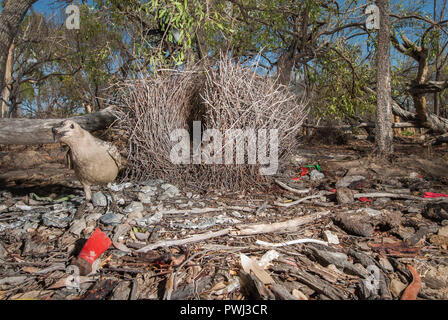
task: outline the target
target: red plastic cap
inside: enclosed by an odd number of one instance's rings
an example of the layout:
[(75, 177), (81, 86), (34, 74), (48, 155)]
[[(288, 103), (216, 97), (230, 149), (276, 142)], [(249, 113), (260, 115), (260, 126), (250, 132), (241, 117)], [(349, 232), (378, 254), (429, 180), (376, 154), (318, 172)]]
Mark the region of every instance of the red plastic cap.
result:
[(112, 242), (107, 236), (107, 235), (98, 228), (97, 228), (88, 240), (81, 251), (78, 257), (87, 261), (91, 264), (105, 251), (109, 248)]

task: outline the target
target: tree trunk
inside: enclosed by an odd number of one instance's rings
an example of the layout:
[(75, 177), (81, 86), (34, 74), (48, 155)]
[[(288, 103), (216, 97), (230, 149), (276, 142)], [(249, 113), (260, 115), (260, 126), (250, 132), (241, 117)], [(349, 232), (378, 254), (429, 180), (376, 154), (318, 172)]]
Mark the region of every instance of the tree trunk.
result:
[[(435, 81), (439, 81), (440, 79), (440, 72), (439, 68), (440, 62), (440, 30), (438, 26), (435, 26), (434, 29), (436, 30), (437, 34), (436, 54), (435, 67)], [(440, 97), (438, 92), (435, 92), (433, 97), (434, 109), (434, 114), (438, 116), (440, 116)], [(434, 0), (433, 20), (437, 22), (437, 0)]]
[(375, 138), (378, 155), (383, 156), (387, 156), (393, 152), (392, 139), (393, 141), (392, 126), (391, 90), (390, 63), (390, 30), (389, 7), (389, 0), (375, 0), (380, 12), (380, 28), (378, 32), (377, 69), (377, 99), (376, 122), (376, 134)]
[(7, 60), (5, 68), (5, 83), (2, 94), (1, 111), (1, 118), (3, 118), (7, 115), (8, 109), (8, 103), (10, 98), (11, 88), (12, 73), (13, 65), (13, 58), (14, 50), (15, 46), (13, 41), (10, 46), (8, 53)]
[(295, 64), (296, 50), (297, 50), (298, 40), (294, 39), (291, 44), (289, 48), (279, 57), (277, 62), (277, 66), (278, 82), (286, 86), (289, 86), (291, 75), (291, 71)]
[[(54, 143), (53, 135), (51, 129), (65, 119), (13, 119), (0, 119), (0, 144), (24, 144), (28, 145)], [(85, 129), (89, 131), (104, 129), (116, 120), (112, 106), (100, 111), (86, 115), (70, 118), (78, 123)]]
[(37, 0), (14, 0), (12, 1), (7, 1), (0, 15), (0, 92), (2, 92), (5, 85), (5, 71), (8, 54), (11, 45), (28, 10)]

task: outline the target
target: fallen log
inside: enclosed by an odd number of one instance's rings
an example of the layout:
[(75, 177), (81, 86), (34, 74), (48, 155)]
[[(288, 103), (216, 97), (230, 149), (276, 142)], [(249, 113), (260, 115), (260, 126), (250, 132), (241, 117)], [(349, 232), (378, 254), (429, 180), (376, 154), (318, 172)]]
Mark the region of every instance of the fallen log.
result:
[[(428, 111), (428, 121), (421, 127), (429, 128), (435, 132), (442, 133), (448, 132), (448, 119), (443, 118), (432, 113)], [(411, 112), (404, 110), (396, 101), (392, 100), (392, 111), (394, 115), (398, 116), (402, 119), (409, 122), (419, 122), (415, 114)], [(373, 89), (367, 87), (363, 87), (364, 91), (370, 94), (377, 94)]]
[[(9, 118), (7, 119), (0, 119), (0, 144), (10, 145), (11, 144), (29, 145), (54, 143), (53, 135), (51, 129), (65, 119), (21, 119)], [(94, 131), (104, 129), (115, 121), (116, 117), (113, 112), (113, 107), (109, 107), (97, 112), (81, 116), (72, 117), (68, 119), (75, 121), (88, 131)]]

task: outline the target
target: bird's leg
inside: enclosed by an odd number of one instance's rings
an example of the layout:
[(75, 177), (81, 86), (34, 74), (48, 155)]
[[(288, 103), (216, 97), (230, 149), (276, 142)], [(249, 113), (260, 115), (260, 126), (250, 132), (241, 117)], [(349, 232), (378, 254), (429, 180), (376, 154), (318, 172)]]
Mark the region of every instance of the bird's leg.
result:
[(85, 196), (85, 202), (79, 207), (78, 208), (76, 214), (75, 212), (74, 220), (80, 219), (87, 205), (91, 200), (92, 196), (91, 189), (90, 185), (86, 184), (83, 183), (83, 185)]
[(86, 200), (86, 203), (90, 202), (92, 197), (92, 194), (90, 185), (86, 184), (83, 184)]
[[(110, 207), (111, 211), (115, 213), (119, 213), (119, 209), (114, 198), (114, 196), (111, 190), (112, 189), (107, 188), (110, 196), (111, 201), (110, 203)], [(110, 211), (109, 210), (109, 200), (107, 204), (107, 208), (106, 212)], [(109, 188), (109, 183), (108, 186)], [(108, 200), (108, 197), (107, 198)]]

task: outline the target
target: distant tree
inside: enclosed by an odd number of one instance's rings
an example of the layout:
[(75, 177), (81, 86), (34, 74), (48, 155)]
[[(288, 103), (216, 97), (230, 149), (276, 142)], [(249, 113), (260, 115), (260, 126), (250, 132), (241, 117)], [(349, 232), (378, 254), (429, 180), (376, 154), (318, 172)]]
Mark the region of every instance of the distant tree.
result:
[[(0, 14), (0, 93), (2, 93), (5, 86), (5, 73), (7, 65), (8, 56), (10, 52), (12, 53), (11, 46), (23, 20), (28, 10), (37, 0), (9, 0), (5, 2), (2, 12)], [(2, 114), (3, 116), (3, 109)]]

